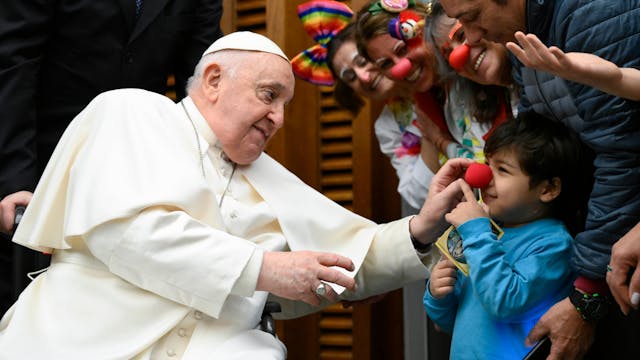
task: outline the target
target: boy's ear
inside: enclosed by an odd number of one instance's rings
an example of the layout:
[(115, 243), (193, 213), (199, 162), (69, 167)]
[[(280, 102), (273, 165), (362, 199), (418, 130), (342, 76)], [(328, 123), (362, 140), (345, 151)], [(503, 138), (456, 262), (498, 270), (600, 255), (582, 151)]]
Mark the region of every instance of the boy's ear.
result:
[(219, 65), (215, 63), (211, 63), (204, 69), (203, 74), (202, 86), (203, 92), (209, 101), (215, 102), (218, 96), (220, 90), (221, 82), (221, 73), (222, 69)]
[(557, 177), (553, 177), (552, 179), (544, 181), (540, 191), (539, 197), (540, 201), (545, 202), (543, 203), (548, 203), (552, 201), (557, 197), (558, 197), (562, 189), (561, 179)]

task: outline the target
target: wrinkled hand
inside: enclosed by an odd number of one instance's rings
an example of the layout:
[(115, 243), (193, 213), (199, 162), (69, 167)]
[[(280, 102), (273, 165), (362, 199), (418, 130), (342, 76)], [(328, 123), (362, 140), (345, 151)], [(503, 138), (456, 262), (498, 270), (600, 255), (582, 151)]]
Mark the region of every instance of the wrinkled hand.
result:
[(449, 159), (433, 177), (429, 187), (429, 192), (426, 200), (418, 215), (411, 219), (409, 226), (412, 235), (424, 243), (430, 243), (435, 241), (449, 225), (445, 220), (444, 215), (449, 212), (463, 199), (462, 192), (460, 185), (463, 180), (459, 179), (464, 173), (467, 167), (475, 161), (463, 158), (455, 158)]
[(0, 202), (0, 232), (6, 233), (10, 233), (14, 230), (15, 208), (18, 206), (27, 206), (31, 200), (33, 194), (28, 191), (21, 191), (14, 193), (10, 194), (3, 198)]
[(595, 331), (595, 324), (583, 320), (569, 299), (565, 299), (557, 303), (546, 312), (530, 332), (525, 342), (526, 346), (531, 346), (541, 339), (546, 335), (548, 335), (552, 343), (550, 354), (546, 360), (573, 359), (581, 359), (593, 343)]
[[(640, 270), (638, 266), (638, 262), (640, 257), (640, 222), (613, 245), (611, 258), (609, 264), (612, 270), (606, 274), (606, 280), (616, 301), (625, 315), (632, 309), (638, 309), (638, 303), (640, 300)], [(628, 272), (634, 270), (629, 283), (628, 279)]]
[(451, 193), (461, 193), (460, 189), (458, 185), (451, 189), (447, 189), (447, 187), (463, 176), (468, 166), (475, 162), (473, 161), (475, 160), (463, 158), (456, 158), (452, 159), (449, 159), (433, 177), (429, 187), (429, 192), (427, 201), (425, 205), (433, 198), (443, 198), (447, 199), (453, 196)]
[[(262, 267), (258, 279), (256, 290), (267, 291), (283, 298), (302, 301), (315, 306), (320, 305), (321, 299), (315, 292), (316, 287), (323, 281), (340, 285), (354, 292), (356, 284), (354, 279), (331, 267), (336, 266), (350, 271), (354, 270), (354, 263), (348, 258), (337, 254), (308, 251), (296, 251), (294, 252), (266, 252), (263, 257)], [(337, 301), (337, 295), (333, 289), (327, 285), (327, 292), (324, 296), (332, 302)]]
[(441, 299), (450, 293), (453, 292), (455, 284), (457, 280), (457, 269), (453, 263), (448, 258), (441, 258), (439, 262), (434, 266), (430, 276), (429, 286), (429, 290), (432, 296), (437, 299)]
[(465, 201), (460, 202), (452, 211), (445, 215), (445, 218), (447, 222), (457, 227), (470, 220), (477, 218), (484, 217), (488, 218), (489, 216), (486, 209), (487, 209), (486, 204), (482, 204), (478, 203), (472, 190), (466, 182), (463, 181), (459, 184), (463, 193)]

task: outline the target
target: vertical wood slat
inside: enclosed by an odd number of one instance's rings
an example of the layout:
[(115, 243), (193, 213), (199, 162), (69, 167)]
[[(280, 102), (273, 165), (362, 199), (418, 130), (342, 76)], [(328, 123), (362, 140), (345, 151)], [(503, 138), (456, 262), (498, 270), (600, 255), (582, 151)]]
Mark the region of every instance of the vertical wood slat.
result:
[[(372, 163), (372, 152), (378, 152), (373, 134), (372, 113), (367, 105), (356, 119), (336, 104), (331, 87), (319, 87), (296, 79), (295, 97), (286, 110), (284, 126), (276, 135), (266, 149), (268, 153), (307, 183), (346, 208), (367, 217), (372, 217), (373, 178), (379, 175)], [(396, 359), (395, 353), (402, 356), (402, 348), (391, 348), (384, 352), (373, 352), (372, 333), (385, 331), (377, 328), (371, 305), (357, 305), (350, 309), (344, 309), (338, 304), (322, 311), (299, 319), (276, 322), (276, 329), (279, 337), (288, 348), (288, 360), (322, 359), (329, 360), (352, 359), (363, 360), (388, 358), (376, 354), (395, 354), (387, 359)], [(277, 43), (290, 58), (314, 43), (304, 31), (296, 14), (296, 6), (306, 0), (223, 0), (224, 11), (221, 25), (224, 33), (246, 30), (256, 32), (267, 36)], [(355, 10), (366, 0), (355, 0), (347, 3)], [(380, 341), (379, 346), (385, 347), (386, 341)]]

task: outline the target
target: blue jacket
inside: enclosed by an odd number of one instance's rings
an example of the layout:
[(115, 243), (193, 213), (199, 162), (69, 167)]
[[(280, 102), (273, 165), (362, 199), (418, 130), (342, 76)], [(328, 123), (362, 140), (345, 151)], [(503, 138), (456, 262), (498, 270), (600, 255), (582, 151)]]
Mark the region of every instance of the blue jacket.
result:
[(441, 299), (435, 299), (430, 292), (428, 284), (422, 301), (430, 318), (444, 330), (452, 334), (450, 359), (521, 359), (531, 349), (524, 345), (524, 340), (539, 318), (555, 303), (566, 296), (573, 278), (569, 263), (572, 239), (561, 221), (550, 218), (542, 219), (514, 228), (503, 228), (504, 234), (499, 241), (495, 235), (487, 218), (477, 218), (464, 223), (457, 228), (463, 241), (464, 254), (469, 266), (469, 276), (464, 276), (459, 270), (454, 291)]
[[(593, 88), (558, 78), (545, 73), (525, 68), (516, 62), (514, 69), (514, 78), (519, 81), (523, 92), (521, 99), (521, 111), (532, 110), (562, 121), (578, 132), (584, 143), (594, 151), (594, 186), (590, 196), (585, 230), (576, 237), (572, 264), (580, 274), (593, 278), (604, 278), (612, 245), (640, 220), (640, 103), (609, 95)], [(527, 2), (527, 32), (536, 34), (548, 47), (554, 45), (567, 52), (588, 52), (609, 60), (622, 67), (640, 67), (640, 0), (581, 0), (538, 0)]]

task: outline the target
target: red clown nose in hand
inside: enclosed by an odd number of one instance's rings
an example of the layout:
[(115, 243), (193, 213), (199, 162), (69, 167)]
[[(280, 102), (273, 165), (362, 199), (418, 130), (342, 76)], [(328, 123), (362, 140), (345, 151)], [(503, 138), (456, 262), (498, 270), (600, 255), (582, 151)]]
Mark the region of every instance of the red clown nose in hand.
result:
[(480, 189), (486, 188), (490, 183), (493, 177), (492, 172), (489, 166), (485, 164), (479, 163), (472, 163), (467, 169), (464, 176), (464, 180), (474, 189), (476, 200), (480, 200)]
[(467, 169), (464, 176), (464, 179), (471, 187), (480, 189), (484, 188), (488, 186), (492, 179), (492, 172), (489, 166), (485, 164), (479, 163), (472, 163)]

